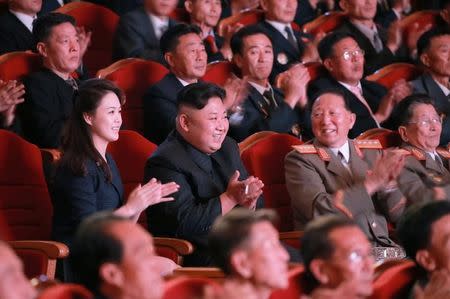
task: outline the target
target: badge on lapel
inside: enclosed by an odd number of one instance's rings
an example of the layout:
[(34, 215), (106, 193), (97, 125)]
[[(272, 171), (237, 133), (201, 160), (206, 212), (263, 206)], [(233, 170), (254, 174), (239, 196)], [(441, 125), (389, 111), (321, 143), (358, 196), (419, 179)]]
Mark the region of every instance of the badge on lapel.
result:
[(288, 59), (287, 55), (283, 52), (282, 52), (277, 55), (277, 62), (280, 64), (284, 65), (288, 63)]

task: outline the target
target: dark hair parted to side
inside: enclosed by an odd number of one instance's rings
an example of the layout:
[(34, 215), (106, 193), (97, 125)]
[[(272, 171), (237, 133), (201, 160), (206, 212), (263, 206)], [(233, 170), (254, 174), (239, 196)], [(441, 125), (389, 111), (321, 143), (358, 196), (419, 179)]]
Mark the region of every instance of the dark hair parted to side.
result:
[(212, 228), (209, 233), (208, 238), (209, 251), (218, 267), (219, 267), (228, 275), (232, 273), (230, 262), (230, 258), (235, 250), (243, 247), (249, 239), (252, 226), (261, 222), (267, 221), (273, 224), (279, 219), (274, 211), (266, 209), (261, 209), (256, 211), (252, 211), (242, 208), (236, 208), (225, 215), (218, 218), (214, 223)]
[(417, 52), (419, 57), (426, 51), (428, 50), (431, 44), (432, 39), (442, 36), (446, 35), (450, 35), (450, 30), (446, 27), (435, 27), (431, 29), (422, 34), (419, 38), (417, 42)]
[(230, 45), (233, 55), (242, 55), (243, 48), (244, 38), (255, 35), (260, 34), (261, 34), (265, 35), (271, 42), (273, 46), (273, 43), (269, 35), (261, 28), (257, 25), (251, 25), (249, 26), (245, 26), (233, 34), (233, 35), (230, 41)]
[(301, 241), (302, 246), (301, 246), (300, 251), (306, 271), (304, 279), (306, 280), (306, 285), (312, 287), (306, 291), (310, 292), (319, 285), (319, 283), (310, 270), (310, 264), (315, 259), (327, 259), (331, 257), (335, 249), (334, 246), (329, 238), (331, 232), (337, 229), (347, 227), (358, 227), (355, 222), (348, 218), (342, 216), (332, 215), (325, 215), (317, 218), (308, 223)]
[(337, 43), (346, 38), (351, 38), (355, 40), (356, 43), (356, 41), (355, 37), (351, 34), (350, 33), (336, 32), (333, 32), (329, 33), (319, 42), (318, 47), (318, 52), (321, 59), (323, 61), (328, 58), (332, 57), (334, 54), (334, 47)]
[(84, 118), (84, 114), (94, 114), (101, 101), (106, 94), (111, 93), (116, 94), (122, 106), (125, 101), (125, 97), (123, 93), (113, 82), (103, 79), (90, 79), (81, 84), (76, 97), (71, 115), (66, 124), (64, 129), (61, 147), (62, 157), (60, 162), (60, 166), (69, 168), (75, 175), (82, 176), (86, 175), (87, 171), (86, 166), (86, 161), (91, 160), (95, 161), (102, 169), (107, 177), (108, 181), (111, 181), (111, 172), (107, 163), (96, 149), (93, 143), (91, 130)]
[(223, 101), (225, 97), (225, 92), (222, 88), (215, 84), (202, 82), (198, 82), (186, 86), (178, 93), (177, 98), (177, 110), (179, 111), (180, 107), (186, 106), (200, 110), (204, 108), (212, 97), (219, 97)]
[(129, 219), (116, 215), (110, 212), (101, 212), (93, 215), (84, 220), (78, 228), (73, 241), (69, 258), (74, 274), (76, 282), (85, 286), (96, 295), (98, 295), (101, 281), (99, 274), (99, 269), (102, 264), (110, 262), (113, 263), (121, 263), (123, 256), (123, 247), (119, 240), (113, 237), (110, 232), (110, 227), (117, 222), (129, 221)]
[(420, 203), (413, 205), (407, 209), (397, 224), (396, 234), (407, 255), (414, 260), (418, 250), (425, 249), (429, 246), (432, 236), (432, 227), (435, 222), (445, 216), (450, 215), (450, 202), (445, 200), (443, 201), (436, 201), (424, 203)]
[(344, 102), (344, 106), (346, 110), (351, 112), (350, 104), (350, 100), (348, 98), (345, 94), (345, 93), (338, 89), (334, 88), (326, 88), (320, 90), (314, 94), (313, 99), (312, 101), (309, 101), (310, 105), (310, 109), (311, 111), (314, 105), (314, 104), (319, 98), (325, 94), (332, 94), (338, 96), (342, 98)]
[(75, 28), (76, 22), (72, 16), (60, 13), (52, 12), (39, 17), (33, 22), (33, 32), (32, 30), (33, 37), (36, 43), (40, 42), (44, 42), (48, 39), (51, 34), (53, 27), (57, 26), (64, 23), (71, 23)]
[(179, 39), (183, 36), (192, 33), (196, 34), (201, 35), (201, 29), (197, 25), (193, 25), (181, 23), (169, 28), (161, 37), (160, 42), (160, 48), (163, 55), (169, 52), (173, 52), (176, 48), (179, 43)]
[(393, 119), (395, 119), (397, 123), (396, 127), (401, 126), (406, 126), (410, 121), (413, 115), (414, 110), (419, 104), (423, 104), (432, 105), (436, 110), (439, 114), (435, 106), (432, 98), (425, 94), (415, 94), (408, 96), (399, 102), (396, 107), (393, 113)]

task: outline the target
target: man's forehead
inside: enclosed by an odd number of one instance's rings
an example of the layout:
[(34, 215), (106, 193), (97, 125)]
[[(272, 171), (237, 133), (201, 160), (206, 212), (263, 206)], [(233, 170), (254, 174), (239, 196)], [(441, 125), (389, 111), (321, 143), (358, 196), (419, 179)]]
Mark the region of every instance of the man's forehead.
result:
[(316, 99), (313, 104), (312, 109), (329, 108), (334, 107), (332, 108), (340, 107), (344, 107), (345, 105), (344, 99), (339, 95), (332, 93), (325, 93), (316, 98)]

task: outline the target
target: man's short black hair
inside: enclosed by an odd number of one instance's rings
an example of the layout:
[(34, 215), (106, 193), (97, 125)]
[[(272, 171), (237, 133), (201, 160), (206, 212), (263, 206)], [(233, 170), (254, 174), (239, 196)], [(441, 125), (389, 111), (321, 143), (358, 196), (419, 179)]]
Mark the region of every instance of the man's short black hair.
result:
[(230, 258), (234, 251), (239, 248), (242, 248), (249, 239), (252, 226), (263, 221), (267, 221), (273, 224), (277, 221), (277, 216), (274, 211), (266, 209), (261, 209), (256, 211), (252, 211), (242, 208), (236, 208), (225, 215), (217, 219), (209, 233), (208, 240), (209, 249), (215, 263), (219, 267), (228, 275), (232, 274), (232, 269), (230, 263)]
[(396, 234), (407, 255), (411, 258), (415, 260), (416, 254), (419, 250), (426, 249), (430, 244), (432, 236), (433, 224), (443, 217), (449, 215), (450, 215), (450, 202), (445, 200), (443, 201), (436, 201), (416, 204), (408, 208), (397, 224)]
[(120, 263), (123, 257), (124, 251), (123, 247), (120, 241), (115, 238), (110, 232), (111, 225), (122, 221), (129, 221), (129, 219), (116, 215), (110, 212), (100, 212), (89, 217), (80, 225), (75, 236), (70, 251), (70, 262), (74, 273), (75, 281), (85, 286), (95, 294), (99, 294), (99, 289), (101, 281), (99, 274), (99, 270), (102, 264), (110, 262), (113, 263)]
[(418, 104), (424, 104), (431, 105), (435, 107), (434, 102), (432, 98), (425, 94), (414, 94), (409, 96), (408, 96), (399, 102), (395, 109), (393, 113), (393, 119), (395, 119), (397, 123), (396, 127), (401, 126), (406, 126), (410, 122), (413, 115), (414, 109)]
[(446, 35), (450, 35), (450, 30), (446, 27), (435, 27), (431, 29), (422, 34), (419, 38), (417, 42), (417, 52), (419, 57), (426, 51), (430, 48), (433, 37), (434, 38)]
[(160, 48), (163, 55), (169, 52), (173, 52), (179, 44), (179, 40), (182, 36), (193, 33), (201, 36), (201, 29), (196, 25), (181, 23), (169, 28), (161, 37), (160, 42)]
[(336, 32), (333, 32), (329, 33), (320, 41), (318, 45), (318, 49), (319, 55), (322, 61), (333, 56), (334, 54), (334, 47), (337, 43), (346, 38), (351, 38), (355, 40), (356, 43), (356, 41), (355, 37), (351, 34), (350, 33)]
[(54, 27), (64, 23), (69, 23), (76, 27), (76, 21), (72, 16), (60, 13), (52, 12), (39, 17), (33, 22), (33, 30), (32, 32), (34, 40), (36, 43), (40, 42), (44, 42), (48, 39), (51, 34), (52, 30)]
[(344, 92), (336, 88), (324, 88), (326, 89), (322, 89), (315, 93), (312, 101), (310, 101), (310, 110), (312, 110), (314, 104), (317, 100), (318, 99), (325, 94), (332, 94), (338, 96), (342, 98), (344, 102), (344, 106), (347, 111), (352, 112), (350, 106), (350, 101)]
[(233, 35), (230, 42), (230, 46), (232, 50), (233, 55), (237, 55), (237, 54), (241, 55), (244, 53), (242, 53), (244, 45), (244, 39), (247, 37), (259, 34), (263, 34), (264, 35), (270, 40), (272, 45), (273, 45), (273, 43), (270, 37), (262, 28), (257, 25), (252, 25), (248, 26), (245, 26), (233, 34)]
[(198, 82), (186, 86), (178, 93), (177, 100), (177, 110), (179, 111), (180, 107), (185, 106), (193, 108), (200, 110), (204, 108), (212, 97), (219, 97), (223, 101), (225, 97), (225, 92), (222, 88), (215, 84), (203, 82)]
[(310, 264), (315, 259), (329, 259), (333, 254), (335, 249), (333, 244), (329, 237), (332, 231), (345, 227), (359, 227), (350, 219), (342, 216), (332, 215), (325, 215), (317, 218), (308, 223), (305, 229), (303, 237), (302, 236), (300, 251), (306, 271), (305, 278), (307, 285), (311, 287), (308, 292), (317, 287), (319, 283), (310, 270)]

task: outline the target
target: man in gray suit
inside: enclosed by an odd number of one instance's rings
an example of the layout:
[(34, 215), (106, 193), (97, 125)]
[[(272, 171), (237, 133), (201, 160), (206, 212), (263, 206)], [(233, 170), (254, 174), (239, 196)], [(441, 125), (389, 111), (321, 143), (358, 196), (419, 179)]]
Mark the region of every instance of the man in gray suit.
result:
[(176, 8), (177, 0), (144, 0), (144, 6), (121, 16), (113, 44), (113, 59), (118, 60), (123, 58), (134, 57), (152, 60), (160, 62), (164, 62), (160, 49), (159, 41), (163, 33), (169, 28), (173, 26), (176, 22), (169, 18), (169, 14)]
[[(425, 68), (426, 72), (411, 83), (414, 93), (419, 93), (426, 94), (432, 98), (438, 111), (446, 116), (450, 115), (450, 54), (450, 30), (443, 28), (434, 28), (424, 33), (418, 41), (417, 46), (419, 58), (421, 63)], [(440, 144), (444, 145), (450, 142), (450, 120), (446, 117), (442, 125), (442, 131)]]
[(338, 91), (326, 90), (313, 102), (311, 114), (312, 130), (315, 137), (312, 144), (299, 145), (285, 158), (286, 183), (292, 202), (295, 227), (301, 230), (311, 220), (320, 215), (329, 214), (341, 214), (350, 218), (360, 225), (375, 249), (377, 259), (402, 257), (403, 253), (393, 241), (389, 238), (386, 217), (396, 219), (396, 206), (402, 204), (402, 196), (393, 183), (403, 166), (403, 159), (401, 154), (392, 152), (381, 155), (381, 146), (377, 140), (364, 140), (360, 141), (348, 139), (348, 133), (355, 121), (355, 116), (350, 110), (343, 94)]

